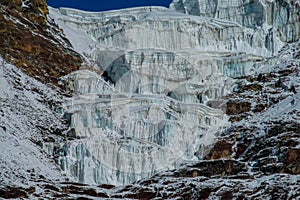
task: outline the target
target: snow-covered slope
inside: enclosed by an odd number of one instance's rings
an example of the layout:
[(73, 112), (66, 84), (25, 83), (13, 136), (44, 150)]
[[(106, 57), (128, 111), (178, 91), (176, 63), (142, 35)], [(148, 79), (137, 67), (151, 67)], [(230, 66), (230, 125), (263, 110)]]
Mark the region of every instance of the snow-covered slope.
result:
[(7, 63), (0, 57), (0, 149), (1, 153), (0, 160), (0, 190), (7, 186), (19, 188), (19, 187), (35, 191), (38, 193), (42, 190), (38, 185), (42, 183), (53, 183), (59, 181), (64, 181), (66, 178), (62, 174), (59, 168), (52, 159), (43, 152), (38, 144), (46, 140), (51, 138), (50, 133), (65, 128), (61, 123), (60, 116), (51, 109), (51, 104), (56, 104), (59, 100), (60, 96), (52, 89), (47, 86), (40, 83), (34, 79), (29, 77), (16, 67)]

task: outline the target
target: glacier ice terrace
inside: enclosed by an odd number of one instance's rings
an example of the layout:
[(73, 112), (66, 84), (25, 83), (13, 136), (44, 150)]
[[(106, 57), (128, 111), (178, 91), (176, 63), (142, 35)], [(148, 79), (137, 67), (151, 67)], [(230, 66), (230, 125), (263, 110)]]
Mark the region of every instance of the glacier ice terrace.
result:
[[(271, 1), (260, 1), (254, 5), (249, 4), (252, 9), (245, 12), (238, 7), (242, 1), (233, 1), (227, 9), (218, 1), (190, 1), (174, 0), (170, 7), (174, 10), (161, 7), (145, 7), (103, 12), (87, 12), (65, 8), (56, 9), (50, 8), (50, 16), (62, 28), (76, 50), (86, 58), (87, 64), (80, 70), (61, 78), (61, 84), (74, 94), (64, 102), (64, 116), (70, 127), (67, 136), (68, 140), (60, 145), (45, 143), (44, 147), (51, 155), (57, 155), (57, 162), (66, 173), (80, 182), (96, 184), (107, 183), (117, 185), (127, 184), (152, 175), (163, 170), (176, 168), (186, 162), (201, 159), (228, 121), (226, 114), (221, 110), (212, 108), (207, 105), (208, 100), (217, 100), (231, 91), (233, 87), (233, 77), (241, 76), (255, 72), (259, 66), (267, 64), (267, 58), (275, 55), (287, 40), (293, 40), (294, 34), (298, 34), (298, 23), (291, 24), (296, 32), (287, 32), (292, 28), (280, 26), (287, 16), (287, 10), (281, 10), (282, 16), (278, 14), (271, 16), (269, 9)], [(275, 25), (288, 34), (284, 36), (271, 29)], [(257, 11), (264, 16), (257, 16)], [(191, 6), (198, 3), (198, 7)]]

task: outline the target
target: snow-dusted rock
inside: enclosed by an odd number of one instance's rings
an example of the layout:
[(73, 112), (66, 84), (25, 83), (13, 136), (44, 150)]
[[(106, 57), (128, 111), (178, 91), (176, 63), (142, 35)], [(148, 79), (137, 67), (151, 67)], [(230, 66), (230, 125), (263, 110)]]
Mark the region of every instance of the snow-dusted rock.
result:
[(7, 186), (14, 187), (22, 187), (27, 188), (34, 187), (44, 182), (64, 181), (66, 177), (62, 175), (61, 171), (55, 163), (53, 159), (49, 159), (37, 144), (47, 138), (49, 139), (51, 132), (57, 129), (63, 129), (60, 119), (60, 116), (51, 109), (50, 103), (59, 102), (56, 91), (28, 76), (15, 66), (7, 63), (0, 57), (0, 149), (1, 153), (0, 160), (0, 188)]

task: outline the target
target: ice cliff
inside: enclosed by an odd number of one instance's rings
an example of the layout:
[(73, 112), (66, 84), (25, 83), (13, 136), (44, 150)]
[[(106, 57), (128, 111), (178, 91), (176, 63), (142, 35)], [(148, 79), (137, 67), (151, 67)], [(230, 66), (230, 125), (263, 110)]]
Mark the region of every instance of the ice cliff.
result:
[[(260, 30), (265, 32), (267, 37), (274, 41), (274, 36), (275, 34), (280, 41), (289, 42), (294, 42), (298, 40), (300, 31), (299, 30), (300, 20), (299, 22), (300, 2), (297, 0), (212, 0), (214, 1), (206, 0), (174, 0), (170, 5), (170, 9), (183, 13), (200, 16), (221, 19), (235, 22), (242, 26), (258, 31)], [(266, 44), (270, 49), (273, 44)]]
[(65, 112), (64, 117), (70, 127), (66, 142), (56, 145), (45, 143), (44, 147), (51, 155), (55, 155), (60, 166), (67, 174), (77, 177), (78, 181), (88, 183), (108, 183), (117, 185), (130, 183), (136, 180), (148, 177), (162, 170), (177, 168), (185, 162), (202, 159), (207, 150), (229, 121), (223, 110), (209, 107), (207, 102), (218, 100), (233, 89), (232, 78), (256, 73), (258, 67), (268, 63), (268, 58), (276, 54), (285, 43), (298, 37), (298, 5), (293, 5), (291, 9), (287, 9), (290, 3), (281, 3), (270, 1), (252, 1), (248, 3), (240, 1), (232, 1), (224, 3), (217, 1), (174, 1), (169, 7), (178, 11), (200, 16), (185, 15), (162, 7), (146, 7), (94, 13), (65, 8), (57, 9), (50, 8), (50, 15), (62, 28), (76, 50), (86, 57), (87, 63), (84, 69), (70, 74), (61, 78), (61, 84), (75, 95), (65, 100), (64, 108)]

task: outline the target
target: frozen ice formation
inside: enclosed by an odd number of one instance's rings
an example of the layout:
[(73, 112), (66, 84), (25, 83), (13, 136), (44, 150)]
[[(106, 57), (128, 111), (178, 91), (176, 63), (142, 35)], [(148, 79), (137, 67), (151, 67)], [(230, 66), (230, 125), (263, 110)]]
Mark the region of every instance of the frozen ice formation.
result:
[[(275, 34), (281, 41), (288, 42), (295, 42), (299, 37), (300, 31), (299, 27), (300, 27), (300, 0), (175, 0), (170, 4), (170, 8), (179, 12), (194, 15), (206, 17), (221, 19), (235, 22), (245, 27), (257, 30), (261, 28), (266, 32), (266, 37), (272, 38)], [(270, 44), (266, 44), (267, 48), (271, 48)]]
[(58, 162), (67, 174), (77, 177), (78, 181), (88, 183), (108, 183), (118, 185), (127, 184), (139, 179), (148, 177), (159, 171), (176, 168), (186, 161), (200, 160), (228, 120), (222, 110), (210, 108), (206, 104), (208, 100), (217, 100), (232, 90), (232, 77), (242, 76), (255, 72), (260, 64), (266, 62), (266, 58), (276, 54), (285, 42), (292, 40), (298, 35), (298, 16), (295, 5), (290, 11), (284, 5), (268, 1), (227, 1), (223, 4), (218, 1), (178, 1), (173, 2), (170, 7), (178, 11), (199, 16), (186, 15), (163, 7), (145, 7), (103, 12), (87, 12), (66, 8), (56, 9), (50, 8), (50, 15), (62, 28), (76, 50), (86, 57), (93, 69), (74, 72), (61, 79), (62, 84), (75, 94), (65, 101), (65, 119), (69, 122), (70, 128), (67, 138), (73, 138), (57, 147), (46, 143), (45, 148), (50, 152), (58, 155)]
[[(71, 129), (80, 140), (70, 141), (62, 146), (60, 150), (62, 155), (58, 163), (72, 175), (78, 177), (80, 182), (125, 184), (141, 178), (148, 177), (161, 170), (176, 168), (184, 161), (201, 158), (207, 148), (213, 141), (216, 134), (227, 123), (227, 118), (222, 111), (208, 107), (204, 103), (209, 98), (215, 99), (230, 89), (230, 84), (224, 84), (226, 78), (219, 74), (202, 77), (199, 70), (194, 69), (187, 61), (183, 62), (181, 57), (173, 60), (175, 66), (162, 61), (164, 65), (152, 61), (153, 51), (141, 51), (144, 55), (144, 65), (138, 65), (132, 59), (130, 71), (122, 75), (120, 79), (113, 77), (115, 84), (108, 84), (102, 77), (95, 73), (87, 70), (77, 71), (65, 77), (63, 81), (77, 96), (66, 101), (66, 110), (71, 116), (69, 121)], [(165, 73), (168, 67), (174, 67), (170, 73)], [(136, 69), (137, 65), (142, 69)], [(117, 67), (115, 62), (112, 66)]]
[[(225, 52), (223, 51), (238, 52), (245, 52), (254, 54), (267, 56), (271, 55), (282, 47), (282, 44), (279, 35), (274, 32), (261, 29), (255, 30), (241, 25), (236, 22), (228, 21), (224, 19), (201, 17), (181, 14), (164, 8), (156, 7), (148, 7), (144, 8), (127, 9), (118, 11), (112, 11), (96, 13), (87, 13), (76, 10), (63, 8), (59, 10), (50, 9), (51, 15), (60, 25), (66, 27), (65, 32), (70, 39), (74, 46), (78, 51), (85, 52), (92, 49), (94, 51), (105, 47), (111, 49), (129, 51), (140, 49), (156, 48), (169, 50), (188, 49), (196, 49), (204, 51)], [(84, 39), (83, 35), (88, 38), (85, 43), (77, 40)]]

